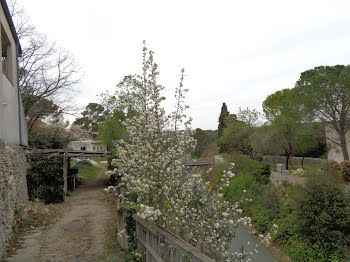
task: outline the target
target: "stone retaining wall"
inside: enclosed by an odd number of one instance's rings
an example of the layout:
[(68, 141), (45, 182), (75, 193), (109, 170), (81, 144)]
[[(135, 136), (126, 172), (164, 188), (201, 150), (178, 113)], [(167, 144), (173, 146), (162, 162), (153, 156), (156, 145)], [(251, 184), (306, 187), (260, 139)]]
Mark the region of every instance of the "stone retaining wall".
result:
[[(286, 159), (286, 157), (284, 156), (272, 156), (266, 155), (262, 157), (263, 162), (266, 162), (274, 165), (278, 164), (282, 164), (285, 165)], [(327, 163), (327, 160), (319, 158), (315, 158), (305, 157), (304, 160), (304, 165), (322, 165)], [(289, 165), (296, 166), (301, 166), (302, 158), (303, 157), (299, 157), (291, 156), (289, 160)]]
[(28, 200), (28, 196), (26, 176), (27, 165), (25, 151), (19, 147), (12, 147), (6, 146), (2, 140), (0, 140), (0, 258), (2, 257), (5, 246), (11, 237), (13, 227), (15, 223), (15, 208), (18, 208), (25, 204)]

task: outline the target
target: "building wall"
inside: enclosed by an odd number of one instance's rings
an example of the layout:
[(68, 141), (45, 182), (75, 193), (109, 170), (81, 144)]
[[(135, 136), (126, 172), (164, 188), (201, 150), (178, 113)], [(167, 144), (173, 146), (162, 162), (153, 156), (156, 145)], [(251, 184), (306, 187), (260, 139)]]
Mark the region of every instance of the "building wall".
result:
[[(341, 147), (332, 141), (339, 141), (340, 144), (340, 141), (339, 136), (332, 126), (326, 126), (326, 137), (328, 152), (328, 160), (333, 160), (339, 162), (343, 162), (344, 160), (342, 152)], [(347, 149), (350, 155), (350, 131), (348, 131), (346, 135), (347, 147)]]
[(105, 152), (107, 148), (105, 144), (101, 143), (100, 141), (86, 140), (84, 141), (71, 141), (68, 145), (69, 148), (73, 150), (81, 150), (82, 147), (85, 147), (85, 151), (96, 152)]
[[(3, 72), (2, 63), (0, 63), (0, 139), (4, 140), (6, 144), (11, 145), (28, 145), (27, 125), (24, 114), (23, 107), (21, 106), (21, 110), (22, 142), (20, 138), (18, 96), (17, 67), (16, 44), (7, 21), (3, 10), (0, 4), (0, 21), (11, 44), (11, 56), (10, 67), (12, 68), (9, 73), (10, 77), (7, 77)], [(0, 51), (1, 49), (1, 40), (0, 42)]]
[(6, 146), (4, 142), (0, 139), (0, 211), (0, 257), (1, 259), (5, 246), (11, 237), (13, 227), (15, 223), (15, 209), (25, 205), (28, 200), (28, 196), (26, 176), (27, 165), (25, 151), (19, 147), (12, 147)]

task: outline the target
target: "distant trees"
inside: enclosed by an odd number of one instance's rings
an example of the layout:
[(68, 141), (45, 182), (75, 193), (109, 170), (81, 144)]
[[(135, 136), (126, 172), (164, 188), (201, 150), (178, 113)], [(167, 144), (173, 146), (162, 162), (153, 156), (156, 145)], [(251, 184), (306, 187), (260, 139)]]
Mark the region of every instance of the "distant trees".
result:
[(349, 153), (347, 149), (346, 133), (350, 130), (350, 66), (337, 65), (335, 66), (322, 66), (311, 69), (301, 73), (300, 77), (296, 84), (295, 89), (298, 95), (298, 101), (303, 112), (309, 116), (314, 121), (320, 121), (329, 125), (335, 130), (339, 137), (337, 138), (332, 138), (328, 137), (332, 142), (340, 146), (344, 159), (345, 160), (349, 160)]
[(81, 114), (83, 114), (72, 123), (86, 130), (91, 137), (100, 139), (105, 142), (109, 147), (112, 143), (112, 141), (123, 139), (127, 139), (125, 127), (123, 123), (126, 119), (134, 116), (141, 105), (139, 94), (134, 91), (140, 87), (140, 80), (135, 75), (127, 75), (118, 83), (116, 91), (113, 94), (108, 92), (100, 94), (100, 103), (89, 103)]
[(103, 123), (98, 127), (98, 138), (105, 142), (109, 147), (112, 143), (114, 141), (122, 139), (126, 140), (127, 138), (125, 127), (122, 122), (127, 119), (127, 115), (124, 112), (119, 110), (115, 110), (113, 114), (107, 117)]
[(206, 147), (210, 142), (210, 140), (209, 136), (206, 132), (199, 128), (196, 128), (193, 137), (197, 142), (196, 146), (194, 150), (193, 155), (198, 158), (202, 156)]
[(286, 156), (286, 167), (288, 170), (288, 163), (290, 157), (294, 151), (295, 143), (294, 143), (299, 131), (301, 128), (300, 124), (301, 122), (301, 115), (297, 108), (295, 97), (295, 93), (289, 89), (284, 89), (268, 96), (263, 103), (263, 109), (265, 114), (267, 118), (270, 123), (270, 127), (273, 131), (279, 138), (277, 142), (281, 150), (282, 155)]
[(218, 122), (219, 122), (218, 127), (218, 138), (220, 138), (226, 125), (225, 121), (227, 117), (229, 114), (229, 112), (225, 103), (223, 103), (221, 109), (221, 111)]
[(254, 151), (252, 145), (252, 136), (256, 128), (259, 124), (259, 114), (257, 110), (243, 109), (239, 108), (239, 111), (237, 115), (231, 114), (226, 118), (225, 123), (226, 126), (223, 131), (222, 135), (218, 139), (218, 145), (221, 153), (231, 153), (235, 151), (254, 158)]
[(98, 135), (98, 130), (100, 125), (106, 120), (109, 111), (105, 111), (104, 107), (101, 105), (97, 103), (89, 103), (86, 107), (86, 109), (81, 113), (82, 117), (77, 118), (74, 122), (73, 124), (80, 126), (85, 130), (86, 130), (91, 137), (96, 138)]
[(263, 103), (263, 109), (267, 122), (261, 123), (261, 116), (259, 112), (248, 108), (244, 109), (240, 108), (238, 114), (228, 114), (227, 108), (224, 103), (222, 111), (219, 119), (225, 119), (223, 123), (219, 122), (222, 129), (221, 134), (218, 138), (218, 145), (220, 153), (230, 153), (237, 152), (248, 156), (252, 158), (258, 158), (264, 154), (281, 155), (286, 156), (286, 161), (285, 163), (287, 170), (289, 166), (289, 160), (292, 155), (304, 157), (309, 156), (318, 157), (324, 154), (325, 150), (324, 125), (313, 121), (305, 111), (306, 106), (301, 103), (300, 94), (299, 90), (295, 89), (284, 89), (276, 92), (268, 96)]

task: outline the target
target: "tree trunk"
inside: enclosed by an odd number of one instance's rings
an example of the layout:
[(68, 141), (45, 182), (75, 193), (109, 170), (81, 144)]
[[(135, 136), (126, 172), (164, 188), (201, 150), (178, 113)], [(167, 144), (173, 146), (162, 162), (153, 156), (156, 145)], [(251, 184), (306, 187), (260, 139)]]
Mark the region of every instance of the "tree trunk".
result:
[(344, 161), (349, 161), (349, 154), (347, 148), (346, 138), (346, 134), (345, 134), (344, 130), (340, 130), (339, 135), (340, 137), (341, 147), (343, 155)]
[(289, 162), (290, 154), (286, 155), (286, 170), (289, 170)]
[(302, 159), (302, 163), (301, 161), (302, 167), (303, 169), (304, 167), (304, 159), (305, 157), (303, 155)]

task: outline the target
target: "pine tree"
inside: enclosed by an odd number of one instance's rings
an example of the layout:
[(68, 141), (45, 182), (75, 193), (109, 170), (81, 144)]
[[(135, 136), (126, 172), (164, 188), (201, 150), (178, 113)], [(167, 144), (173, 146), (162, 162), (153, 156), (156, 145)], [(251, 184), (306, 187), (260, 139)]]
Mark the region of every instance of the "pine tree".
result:
[(224, 102), (221, 108), (221, 111), (218, 122), (219, 122), (218, 129), (218, 138), (220, 138), (222, 134), (225, 127), (226, 127), (225, 120), (228, 115), (229, 115), (229, 110), (228, 112), (227, 107), (225, 103)]

